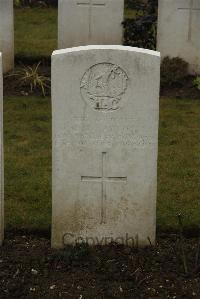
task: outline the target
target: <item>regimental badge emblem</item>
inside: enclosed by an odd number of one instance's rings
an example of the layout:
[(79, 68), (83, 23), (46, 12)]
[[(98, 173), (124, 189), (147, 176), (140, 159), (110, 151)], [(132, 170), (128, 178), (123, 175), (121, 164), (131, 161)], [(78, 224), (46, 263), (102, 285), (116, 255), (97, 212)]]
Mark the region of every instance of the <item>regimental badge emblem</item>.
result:
[(81, 92), (82, 97), (86, 103), (90, 105), (94, 110), (99, 111), (105, 112), (114, 111), (118, 110), (123, 104), (123, 98), (128, 86), (128, 77), (125, 71), (120, 67), (116, 65), (109, 63), (100, 63), (95, 65), (94, 65), (87, 70), (83, 76), (81, 82), (80, 86)]

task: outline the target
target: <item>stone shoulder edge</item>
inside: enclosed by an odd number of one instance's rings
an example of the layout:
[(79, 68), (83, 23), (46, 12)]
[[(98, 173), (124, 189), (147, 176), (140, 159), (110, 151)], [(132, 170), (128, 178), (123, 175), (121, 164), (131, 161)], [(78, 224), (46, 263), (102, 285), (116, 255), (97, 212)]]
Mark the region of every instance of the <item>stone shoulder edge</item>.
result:
[(109, 46), (100, 45), (96, 46), (83, 46), (70, 48), (58, 50), (56, 50), (52, 53), (52, 57), (56, 57), (55, 56), (64, 54), (87, 51), (92, 50), (114, 50), (131, 52), (143, 54), (146, 54), (160, 58), (160, 52), (152, 50), (134, 47), (116, 45)]

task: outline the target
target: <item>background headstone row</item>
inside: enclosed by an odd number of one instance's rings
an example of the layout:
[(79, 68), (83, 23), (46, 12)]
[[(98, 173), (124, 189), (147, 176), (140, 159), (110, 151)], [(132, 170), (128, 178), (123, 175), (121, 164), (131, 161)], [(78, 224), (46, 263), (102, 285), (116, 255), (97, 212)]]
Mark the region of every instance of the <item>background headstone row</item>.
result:
[[(122, 25), (124, 12), (124, 0), (58, 0), (58, 49), (85, 45), (112, 44), (119, 45), (123, 43), (123, 29)], [(161, 53), (162, 58), (166, 56), (175, 57), (180, 57), (189, 63), (190, 73), (200, 73), (200, 40), (199, 36), (200, 28), (200, 0), (159, 0), (158, 15), (158, 23), (157, 48)], [(13, 6), (13, 0), (0, 0), (0, 50), (3, 54), (3, 69), (6, 73), (14, 67), (14, 29)]]

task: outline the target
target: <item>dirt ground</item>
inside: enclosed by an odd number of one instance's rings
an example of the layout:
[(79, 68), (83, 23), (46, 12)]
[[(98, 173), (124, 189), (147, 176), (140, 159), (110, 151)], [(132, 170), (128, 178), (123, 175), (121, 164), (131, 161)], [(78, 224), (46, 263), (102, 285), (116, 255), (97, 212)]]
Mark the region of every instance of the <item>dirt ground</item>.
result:
[(144, 249), (132, 248), (114, 244), (103, 247), (97, 246), (89, 249), (86, 245), (80, 245), (74, 248), (68, 247), (60, 251), (52, 250), (50, 246), (50, 239), (46, 237), (39, 237), (35, 235), (27, 235), (8, 233), (6, 237), (3, 247), (0, 248), (0, 298), (77, 298), (81, 299), (88, 298), (185, 298), (200, 298), (200, 260), (199, 243), (197, 238), (185, 239), (181, 241), (179, 237), (175, 235), (158, 237), (158, 242), (155, 248), (150, 246)]
[(184, 98), (195, 99), (199, 100), (200, 98), (200, 90), (198, 90), (196, 86), (195, 87), (193, 82), (195, 77), (189, 76), (186, 78), (185, 78), (181, 85), (166, 86), (162, 87), (161, 88), (161, 96), (169, 98), (173, 98), (182, 99)]

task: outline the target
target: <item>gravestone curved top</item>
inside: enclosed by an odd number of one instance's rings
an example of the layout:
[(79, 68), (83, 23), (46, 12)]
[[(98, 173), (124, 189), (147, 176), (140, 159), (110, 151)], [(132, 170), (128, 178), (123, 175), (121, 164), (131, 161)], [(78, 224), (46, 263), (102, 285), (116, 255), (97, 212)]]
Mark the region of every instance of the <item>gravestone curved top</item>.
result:
[(55, 51), (52, 56), (52, 96), (53, 126), (53, 204), (52, 247), (62, 247), (66, 244), (71, 244), (81, 239), (85, 240), (92, 244), (105, 244), (108, 240), (133, 243), (137, 237), (140, 245), (147, 245), (149, 237), (154, 244), (155, 238), (155, 210), (156, 196), (158, 131), (160, 54), (154, 51), (120, 46), (87, 46)]

